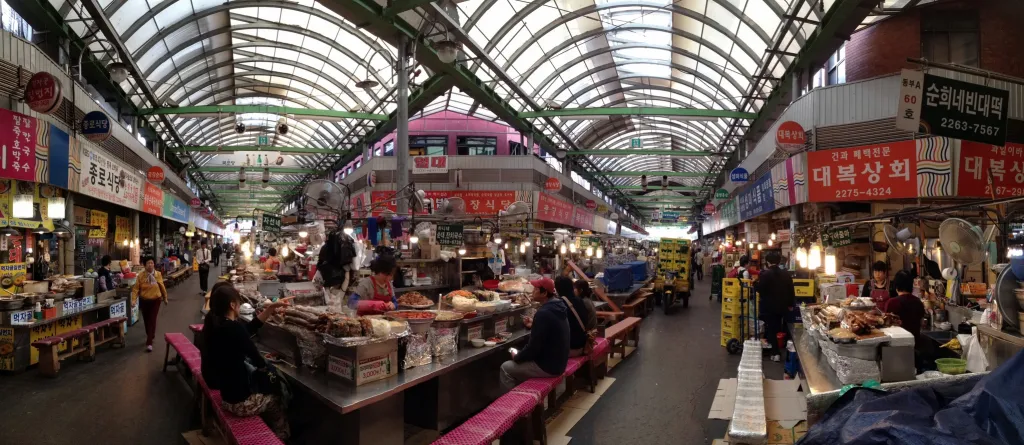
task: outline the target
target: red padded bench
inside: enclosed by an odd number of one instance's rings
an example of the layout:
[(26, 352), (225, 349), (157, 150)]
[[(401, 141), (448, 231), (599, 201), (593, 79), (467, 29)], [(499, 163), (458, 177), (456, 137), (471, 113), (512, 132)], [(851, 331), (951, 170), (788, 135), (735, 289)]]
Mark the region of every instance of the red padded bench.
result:
[(189, 328), (192, 333), (192, 344), (198, 348), (202, 348), (202, 333), (204, 325), (202, 324), (190, 324)]
[(95, 351), (97, 347), (110, 342), (116, 342), (113, 344), (123, 348), (126, 345), (125, 340), (125, 324), (127, 321), (127, 317), (116, 317), (94, 323), (82, 328), (90, 333), (89, 340), (90, 344), (87, 356), (91, 359), (95, 357)]
[[(525, 393), (512, 391), (500, 397), (479, 413), (435, 441), (432, 445), (489, 445), (511, 429), (521, 419), (532, 418), (524, 424), (526, 431), (524, 437), (533, 438), (538, 433), (542, 433), (544, 428), (542, 410), (537, 409), (538, 401), (533, 395)], [(540, 431), (536, 431), (539, 426)]]
[[(89, 335), (90, 331), (83, 329), (75, 329), (64, 333), (40, 339), (30, 344), (39, 350), (39, 368), (41, 373), (48, 377), (56, 377), (60, 367), (60, 361), (66, 358), (77, 355), (90, 350), (91, 342), (85, 337)], [(59, 352), (60, 344), (67, 343), (68, 349), (63, 353)], [(80, 339), (78, 346), (75, 345), (73, 340)]]
[[(199, 375), (201, 368), (201, 355), (199, 350), (181, 333), (166, 333), (165, 336), (166, 347), (163, 371), (166, 372), (167, 366), (172, 365), (177, 366), (180, 362), (184, 362), (193, 375)], [(170, 358), (169, 353), (172, 347), (173, 347), (177, 355), (174, 359)]]

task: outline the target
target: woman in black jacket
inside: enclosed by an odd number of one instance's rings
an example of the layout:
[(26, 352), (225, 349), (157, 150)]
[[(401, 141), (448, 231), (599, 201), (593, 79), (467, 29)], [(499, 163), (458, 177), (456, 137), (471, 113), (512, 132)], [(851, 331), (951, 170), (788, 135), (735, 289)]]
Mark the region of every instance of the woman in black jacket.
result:
[(210, 311), (205, 318), (203, 332), (204, 347), (202, 351), (202, 377), (209, 387), (221, 391), (223, 409), (239, 417), (260, 415), (280, 439), (287, 439), (290, 435), (290, 430), (281, 400), (278, 396), (252, 392), (248, 365), (257, 369), (266, 368), (266, 363), (251, 338), (273, 313), (282, 311), (288, 303), (287, 299), (264, 305), (264, 310), (249, 322), (245, 323), (239, 319), (239, 311), (243, 298), (231, 284), (222, 282), (214, 286), (210, 299)]
[[(583, 355), (583, 351), (588, 338), (587, 331), (591, 328), (585, 327), (590, 317), (591, 312), (582, 300), (575, 295), (573, 280), (565, 276), (557, 276), (554, 281), (555, 288), (557, 293), (560, 298), (565, 298), (571, 304), (571, 308), (567, 307), (566, 316), (569, 327), (570, 341), (569, 339), (570, 357), (578, 357)], [(579, 318), (579, 320), (573, 312), (574, 309)]]

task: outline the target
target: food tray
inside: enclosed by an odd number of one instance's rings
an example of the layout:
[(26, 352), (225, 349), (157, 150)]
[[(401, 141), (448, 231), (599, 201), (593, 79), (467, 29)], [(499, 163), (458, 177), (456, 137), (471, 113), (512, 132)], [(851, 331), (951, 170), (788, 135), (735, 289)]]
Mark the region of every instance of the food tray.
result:
[(418, 310), (428, 310), (433, 308), (437, 305), (433, 304), (421, 305), (409, 305), (399, 304), (398, 307), (399, 309)]

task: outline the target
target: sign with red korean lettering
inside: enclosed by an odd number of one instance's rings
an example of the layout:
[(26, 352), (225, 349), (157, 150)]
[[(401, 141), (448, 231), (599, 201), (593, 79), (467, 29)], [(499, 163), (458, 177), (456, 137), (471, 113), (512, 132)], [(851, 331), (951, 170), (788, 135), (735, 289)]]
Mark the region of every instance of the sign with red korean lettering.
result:
[(148, 169), (147, 174), (147, 181), (153, 184), (160, 185), (165, 179), (165, 173), (162, 167), (158, 166), (153, 166)]
[(957, 196), (966, 197), (991, 197), (1000, 198), (1024, 195), (1024, 144), (1007, 143), (1005, 147), (966, 141), (962, 141), (961, 145), (957, 183)]
[(578, 206), (574, 208), (573, 217), (573, 226), (585, 230), (593, 230), (594, 224), (594, 214)]
[(0, 162), (0, 177), (35, 182), (37, 129), (38, 123), (36, 118), (0, 108)]
[(552, 222), (567, 225), (573, 225), (574, 219), (574, 207), (572, 203), (563, 200), (546, 193), (540, 192), (535, 211), (537, 220)]
[(190, 207), (195, 208), (203, 207), (202, 206), (202, 202), (199, 198), (195, 197), (190, 199)]
[(596, 202), (593, 200), (587, 200), (585, 204), (586, 208), (590, 210), (594, 210), (598, 207), (597, 206)]
[(29, 80), (25, 88), (24, 97), (27, 105), (34, 111), (44, 114), (49, 114), (57, 109), (62, 99), (62, 85), (56, 77), (49, 73), (41, 71), (34, 74)]
[[(516, 191), (472, 191), (450, 190), (426, 190), (425, 197), (426, 207), (435, 210), (439, 209), (446, 199), (457, 197), (463, 199), (465, 206), (465, 213), (471, 215), (481, 215), (496, 216), (500, 210), (504, 210), (512, 203), (516, 201)], [(371, 201), (374, 205), (373, 216), (379, 216), (382, 210), (387, 209), (397, 212), (397, 206), (393, 200), (394, 192), (386, 191), (373, 191), (371, 195)], [(427, 214), (425, 210), (420, 214)]]
[(800, 124), (793, 121), (786, 121), (779, 126), (776, 132), (776, 140), (777, 148), (787, 153), (795, 153), (801, 151), (805, 147), (806, 141), (806, 135), (804, 130)]
[(143, 196), (142, 211), (148, 213), (159, 216), (162, 216), (163, 204), (164, 202), (162, 189), (158, 186), (149, 183), (145, 183)]
[(807, 160), (811, 178), (809, 189), (809, 202), (856, 201), (867, 201), (887, 199), (916, 197), (918, 193), (917, 180), (917, 160), (916, 145), (914, 141), (901, 141), (892, 143), (841, 149), (819, 151), (808, 153)]
[(448, 157), (444, 155), (432, 155), (430, 156), (416, 156), (412, 157), (412, 173), (415, 174), (438, 173), (448, 173)]
[(555, 178), (548, 178), (545, 182), (544, 189), (551, 192), (556, 192), (561, 191), (562, 185), (559, 179)]

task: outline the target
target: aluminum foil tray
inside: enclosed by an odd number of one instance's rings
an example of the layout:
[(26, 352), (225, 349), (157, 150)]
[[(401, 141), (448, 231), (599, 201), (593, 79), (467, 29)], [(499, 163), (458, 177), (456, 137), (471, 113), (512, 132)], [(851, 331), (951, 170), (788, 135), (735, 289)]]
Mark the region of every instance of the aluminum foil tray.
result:
[(763, 387), (762, 358), (762, 347), (760, 341), (754, 340), (748, 340), (744, 342), (744, 347), (738, 372), (735, 408), (729, 428), (728, 435), (731, 443), (754, 444), (763, 444), (767, 438), (767, 427)]

